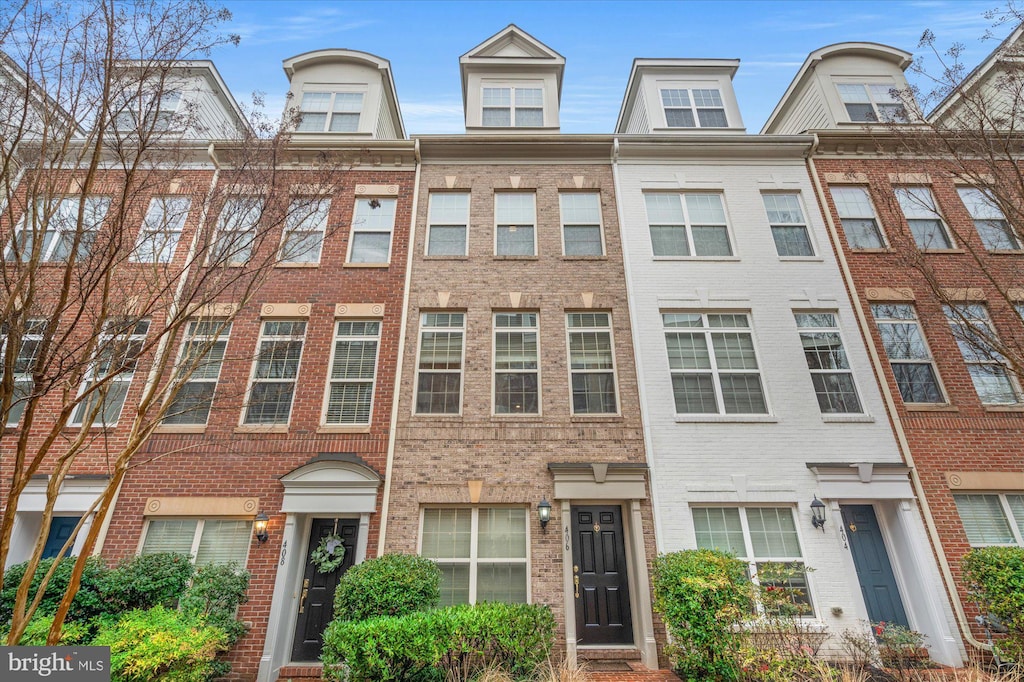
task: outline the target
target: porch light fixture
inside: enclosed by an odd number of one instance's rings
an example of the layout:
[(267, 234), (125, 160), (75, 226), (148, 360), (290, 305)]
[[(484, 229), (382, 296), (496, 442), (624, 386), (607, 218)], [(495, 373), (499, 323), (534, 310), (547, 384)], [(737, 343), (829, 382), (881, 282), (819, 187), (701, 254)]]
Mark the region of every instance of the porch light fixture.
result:
[(269, 516), (261, 510), (254, 519), (254, 533), (255, 537), (259, 543), (266, 543), (269, 537), (268, 530)]
[(550, 503), (544, 497), (538, 505), (538, 514), (541, 528), (546, 530), (546, 527), (550, 520), (552, 507)]
[(823, 528), (825, 524), (825, 504), (814, 495), (814, 499), (810, 505), (812, 516), (812, 524), (815, 528), (820, 529), (824, 532)]

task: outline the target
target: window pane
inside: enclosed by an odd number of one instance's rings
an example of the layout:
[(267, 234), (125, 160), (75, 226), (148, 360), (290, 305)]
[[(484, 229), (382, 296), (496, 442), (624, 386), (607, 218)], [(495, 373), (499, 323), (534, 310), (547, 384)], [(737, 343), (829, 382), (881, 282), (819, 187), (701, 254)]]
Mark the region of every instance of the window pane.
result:
[(564, 242), (565, 256), (599, 256), (603, 255), (600, 227), (596, 226), (565, 226), (564, 231)]
[(729, 414), (767, 414), (767, 409), (759, 376), (755, 374), (723, 374), (721, 377), (722, 389), (725, 412)]
[(687, 194), (685, 197), (690, 219), (694, 224), (724, 224), (726, 219), (720, 194)]
[(245, 421), (248, 424), (286, 424), (289, 418), (294, 386), (293, 382), (284, 383), (274, 382), (261, 382), (253, 384), (250, 395), (250, 399)]
[(422, 414), (458, 414), (460, 405), (460, 385), (461, 375), (457, 373), (420, 373), (418, 381), (417, 402), (416, 412)]
[(202, 566), (210, 563), (221, 564), (234, 562), (241, 566), (245, 564), (251, 539), (251, 522), (244, 520), (205, 520), (202, 535), (196, 557), (196, 566)]
[(717, 401), (714, 390), (714, 382), (711, 374), (673, 374), (672, 379), (673, 392), (676, 414), (714, 414), (719, 412)]
[(997, 544), (1010, 544), (1014, 542), (1014, 537), (1000, 503), (998, 495), (966, 494), (954, 494), (954, 498), (958, 512), (971, 545)]
[(493, 564), (479, 563), (477, 573), (477, 589), (476, 602), (491, 601), (499, 601), (509, 603), (527, 603), (527, 580), (525, 563)]
[(453, 558), (470, 558), (472, 509), (425, 509), (422, 543), (422, 554), (427, 557), (436, 559)]
[(357, 232), (352, 235), (353, 239), (350, 262), (355, 263), (387, 263), (389, 259), (391, 233), (369, 233)]
[(1024, 495), (1005, 495), (1014, 518), (1017, 527), (1022, 536), (1024, 536)]
[(470, 593), (469, 566), (465, 564), (446, 564), (438, 564), (441, 572), (440, 599), (440, 606), (446, 606), (470, 603)]
[(711, 369), (710, 355), (707, 346), (706, 335), (702, 333), (687, 334), (679, 333), (668, 333), (666, 337), (670, 367), (672, 369)]
[(215, 387), (215, 382), (193, 382), (182, 386), (173, 402), (169, 407), (163, 420), (164, 424), (203, 424), (207, 422), (214, 395)]
[(690, 109), (675, 109), (665, 108), (666, 120), (668, 127), (678, 127), (691, 128), (695, 127), (695, 121), (693, 113)]
[(816, 395), (822, 413), (858, 413), (862, 411), (851, 374), (816, 373), (811, 375)]
[(451, 226), (431, 225), (429, 229), (429, 240), (427, 250), (427, 256), (460, 256), (466, 254), (466, 226)]
[(690, 256), (685, 226), (655, 226), (650, 227), (653, 255), (658, 256)]
[(543, 110), (539, 108), (535, 109), (531, 108), (517, 108), (515, 114), (515, 127), (539, 127), (543, 126)]
[(526, 510), (522, 508), (491, 508), (479, 510), (479, 521), (478, 556), (485, 558), (527, 558), (526, 534)]
[(712, 227), (695, 225), (692, 229), (695, 255), (705, 257), (732, 256), (731, 246), (729, 242), (727, 228), (723, 226), (719, 227)]
[(184, 554), (190, 554), (196, 531), (197, 521), (184, 519), (156, 519), (150, 520), (141, 553), (146, 554), (165, 552), (176, 552)]
[(717, 127), (723, 128), (728, 127), (728, 123), (724, 109), (701, 109), (699, 108), (697, 112), (699, 121), (702, 128)]
[(806, 228), (802, 226), (772, 226), (772, 233), (779, 257), (789, 257), (814, 256)]
[(918, 403), (942, 403), (943, 399), (931, 364), (925, 363), (892, 363), (892, 368), (902, 397), (905, 402)]
[(534, 243), (534, 230), (532, 226), (507, 226), (499, 225), (497, 231), (496, 254), (507, 256), (535, 256)]
[(530, 193), (510, 193), (506, 192), (495, 194), (495, 206), (496, 222), (501, 225), (534, 225), (534, 195)]
[(738, 557), (745, 557), (747, 553), (744, 543), (739, 508), (698, 508), (692, 509), (697, 545), (701, 549), (716, 549), (730, 553)]
[(746, 513), (751, 539), (754, 557), (779, 559), (800, 557), (801, 553), (792, 512), (789, 508), (766, 507), (768, 508), (746, 508)]
[(611, 373), (591, 373), (581, 374), (573, 373), (572, 378), (573, 412), (577, 414), (587, 414), (616, 413), (616, 408), (614, 378)]
[(490, 127), (511, 127), (511, 113), (509, 109), (484, 108), (482, 114), (482, 125)]

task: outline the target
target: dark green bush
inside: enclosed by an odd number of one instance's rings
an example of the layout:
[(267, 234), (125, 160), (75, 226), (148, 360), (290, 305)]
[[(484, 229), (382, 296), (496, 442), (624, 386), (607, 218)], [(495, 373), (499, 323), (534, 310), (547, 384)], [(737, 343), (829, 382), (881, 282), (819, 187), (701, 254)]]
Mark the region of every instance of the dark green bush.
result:
[(350, 679), (354, 682), (404, 680), (460, 680), (472, 678), (486, 669), (501, 669), (516, 678), (528, 677), (549, 657), (554, 640), (555, 622), (549, 608), (542, 605), (484, 603), (473, 606), (461, 605), (396, 617), (383, 617), (362, 621), (333, 620), (324, 635), (324, 653), (325, 675), (330, 679)]
[[(45, 646), (48, 634), (53, 621), (53, 616), (35, 616), (28, 624), (19, 642), (19, 646)], [(67, 622), (62, 628), (59, 644), (65, 646), (80, 644), (87, 644), (91, 638), (91, 630), (87, 624), (79, 622)], [(9, 631), (9, 627), (5, 624), (0, 630), (0, 642), (6, 642)]]
[(722, 552), (708, 550), (688, 550), (659, 556), (655, 561), (652, 576), (654, 591), (654, 609), (662, 615), (673, 641), (665, 650), (672, 659), (677, 673), (685, 680), (737, 680), (740, 675), (737, 656), (743, 638), (737, 627), (750, 612), (750, 591), (744, 563)]
[[(68, 615), (68, 620), (87, 620), (105, 611), (106, 605), (102, 593), (102, 589), (106, 568), (101, 559), (96, 557), (88, 559), (81, 580), (81, 584)], [(76, 559), (75, 557), (65, 557), (60, 561), (56, 570), (47, 587), (46, 591), (37, 611), (40, 616), (53, 615), (65, 593)], [(12, 566), (5, 570), (3, 588), (0, 592), (0, 623), (7, 624), (12, 617), (16, 590), (24, 575), (27, 564), (23, 563)], [(40, 563), (33, 577), (29, 594), (29, 603), (33, 599), (43, 577), (53, 563), (54, 559), (43, 559)]]
[(1024, 661), (1024, 547), (995, 547), (973, 548), (964, 558), (962, 564), (968, 590), (977, 602), (982, 613), (994, 616), (1008, 629), (1006, 635), (995, 642), (996, 651), (1003, 657), (1019, 662)]
[(195, 571), (188, 555), (176, 553), (156, 553), (131, 557), (106, 573), (102, 582), (102, 596), (107, 605), (106, 612), (119, 613), (136, 609), (146, 609), (158, 605), (174, 607)]
[(433, 561), (416, 555), (386, 554), (351, 567), (340, 579), (334, 598), (334, 619), (339, 620), (361, 620), (382, 616), (399, 616), (436, 607), (440, 598), (440, 571)]
[[(179, 604), (180, 610), (186, 614), (201, 618), (208, 624), (223, 630), (227, 636), (226, 646), (231, 647), (248, 631), (246, 625), (236, 617), (237, 607), (247, 601), (247, 591), (249, 584), (250, 574), (234, 564), (209, 564), (196, 570), (191, 582), (181, 597)], [(219, 656), (213, 663), (213, 676), (217, 678), (226, 676), (230, 670), (230, 664)]]

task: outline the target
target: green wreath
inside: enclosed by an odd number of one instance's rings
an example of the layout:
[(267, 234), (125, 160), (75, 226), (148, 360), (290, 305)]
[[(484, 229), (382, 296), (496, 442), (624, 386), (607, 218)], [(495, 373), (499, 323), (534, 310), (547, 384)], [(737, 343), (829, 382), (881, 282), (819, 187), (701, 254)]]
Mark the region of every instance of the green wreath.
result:
[(320, 574), (328, 574), (338, 569), (344, 561), (345, 551), (342, 539), (338, 534), (333, 533), (322, 538), (318, 546), (311, 554), (310, 559)]

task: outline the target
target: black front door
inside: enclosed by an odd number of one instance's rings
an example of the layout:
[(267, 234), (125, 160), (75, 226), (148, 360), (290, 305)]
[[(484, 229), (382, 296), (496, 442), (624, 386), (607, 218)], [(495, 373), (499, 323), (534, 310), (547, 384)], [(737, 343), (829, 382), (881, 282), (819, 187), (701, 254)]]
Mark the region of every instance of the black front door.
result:
[(573, 581), (578, 643), (583, 645), (606, 644), (632, 644), (633, 637), (621, 508), (617, 506), (573, 506), (572, 512), (573, 554)]
[(909, 628), (909, 624), (873, 507), (869, 505), (842, 505), (841, 510), (844, 525), (870, 621), (877, 622), (895, 623)]
[[(359, 522), (355, 519), (313, 519), (300, 595), (292, 655), (292, 661), (319, 661), (322, 645), (322, 633), (332, 619), (334, 594), (339, 578), (354, 563)], [(310, 560), (310, 553), (319, 546), (321, 539), (336, 532), (342, 538), (345, 554), (342, 565), (333, 572), (326, 574), (320, 573), (317, 568)]]

